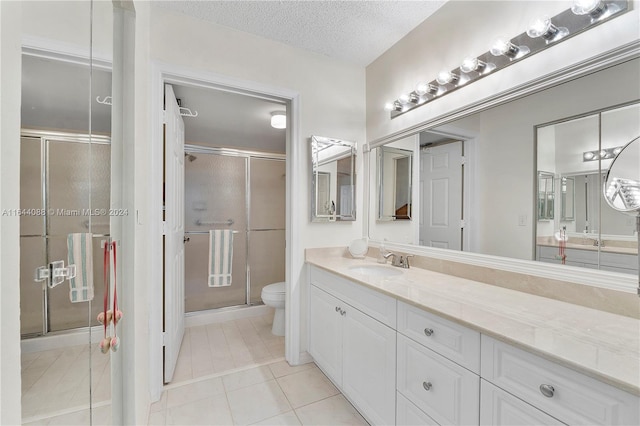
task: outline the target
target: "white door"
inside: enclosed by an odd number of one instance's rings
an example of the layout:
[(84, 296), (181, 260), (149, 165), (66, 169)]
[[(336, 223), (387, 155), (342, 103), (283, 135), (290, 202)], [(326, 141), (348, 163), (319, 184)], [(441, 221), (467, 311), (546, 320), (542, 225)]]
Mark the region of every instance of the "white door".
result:
[(313, 285), (310, 285), (310, 297), (309, 316), (310, 320), (309, 331), (309, 352), (319, 366), (338, 386), (342, 386), (342, 318), (339, 309), (345, 310), (346, 304)]
[(171, 85), (165, 85), (165, 223), (164, 286), (164, 382), (171, 382), (174, 372), (184, 333), (184, 187), (184, 123), (179, 113), (179, 108)]
[(421, 153), (421, 198), (420, 245), (458, 250), (462, 250), (462, 142), (458, 141), (423, 149)]
[(396, 331), (352, 307), (343, 303), (343, 387), (345, 395), (364, 413), (371, 424), (390, 425), (395, 423), (396, 379)]

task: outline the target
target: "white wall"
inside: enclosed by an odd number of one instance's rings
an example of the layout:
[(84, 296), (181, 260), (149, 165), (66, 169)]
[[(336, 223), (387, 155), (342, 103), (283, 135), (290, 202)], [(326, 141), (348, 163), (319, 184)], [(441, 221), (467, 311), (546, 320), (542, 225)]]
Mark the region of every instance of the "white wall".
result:
[(640, 32), (640, 10), (638, 1), (634, 1), (631, 12), (574, 37), (459, 90), (391, 120), (388, 113), (383, 110), (384, 104), (413, 89), (419, 81), (425, 79), (432, 80), (441, 69), (451, 70), (457, 66), (466, 55), (485, 53), (495, 37), (501, 34), (517, 35), (525, 30), (531, 17), (543, 14), (553, 15), (570, 7), (571, 1), (450, 1), (367, 67), (367, 140), (373, 141), (501, 92), (586, 59), (596, 57), (616, 47), (624, 45), (637, 39)]
[[(352, 222), (310, 223), (311, 154), (309, 136), (318, 135), (358, 142), (358, 159), (356, 164), (357, 188), (362, 188), (362, 145), (365, 141), (365, 68), (348, 64), (246, 33), (206, 22), (152, 6), (151, 33), (151, 60), (187, 68), (193, 71), (213, 73), (240, 80), (253, 82), (298, 92), (300, 101), (299, 140), (291, 141), (302, 148), (302, 161), (295, 165), (296, 175), (302, 179), (299, 184), (303, 191), (294, 195), (293, 201), (298, 211), (303, 212), (300, 235), (293, 236), (301, 247), (347, 246), (351, 240), (362, 237), (362, 191), (357, 189), (358, 198), (356, 202), (357, 220)], [(291, 284), (293, 293), (300, 294), (301, 312), (299, 321), (303, 344), (300, 350), (306, 351), (306, 276), (301, 262)], [(294, 253), (300, 260), (302, 253)]]
[[(15, 82), (20, 81), (21, 69), (21, 47), (20, 43), (21, 13), (21, 4), (17, 2), (4, 2), (0, 3), (0, 198), (0, 211), (19, 208), (20, 120), (20, 85)], [(19, 271), (19, 216), (0, 214), (0, 302), (0, 424), (6, 425), (19, 424), (21, 417), (21, 393), (20, 358)]]

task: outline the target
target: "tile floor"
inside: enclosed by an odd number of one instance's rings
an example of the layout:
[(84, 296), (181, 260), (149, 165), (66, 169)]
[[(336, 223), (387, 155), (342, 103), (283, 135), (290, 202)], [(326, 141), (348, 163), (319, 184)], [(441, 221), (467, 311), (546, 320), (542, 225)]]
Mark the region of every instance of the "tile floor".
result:
[(96, 342), (91, 348), (88, 344), (38, 352), (26, 353), (22, 355), (22, 418), (27, 422), (37, 420), (39, 424), (48, 424), (48, 418), (56, 414), (81, 410), (89, 405), (89, 350), (91, 350), (91, 360), (92, 370), (91, 379), (93, 392), (92, 397), (94, 404), (103, 405), (109, 401), (111, 392), (110, 379), (110, 356), (102, 354)]
[(271, 332), (273, 313), (267, 315), (199, 326), (185, 328), (185, 333), (172, 382), (173, 384), (206, 376), (227, 372), (236, 369), (282, 359), (284, 355), (284, 337), (275, 336)]
[[(151, 406), (148, 425), (367, 425), (366, 421), (313, 363), (292, 367), (284, 360), (284, 338), (271, 334), (272, 314), (264, 316), (186, 328), (185, 334), (172, 382), (164, 388), (161, 400)], [(23, 418), (28, 425), (89, 425), (90, 411), (76, 406), (80, 400), (87, 397), (88, 374), (86, 368), (80, 368), (88, 350), (86, 346), (76, 347), (23, 355)], [(111, 423), (110, 386), (104, 386), (110, 378), (107, 358), (94, 349), (94, 386), (93, 425), (107, 425)], [(52, 403), (42, 404), (44, 393), (55, 389), (69, 404), (55, 407), (55, 414), (51, 409)], [(72, 370), (67, 364), (79, 366)]]
[(368, 425), (362, 417), (313, 363), (292, 367), (284, 360), (219, 376), (198, 379), (189, 383), (167, 385), (163, 393), (161, 400), (151, 406), (149, 425)]

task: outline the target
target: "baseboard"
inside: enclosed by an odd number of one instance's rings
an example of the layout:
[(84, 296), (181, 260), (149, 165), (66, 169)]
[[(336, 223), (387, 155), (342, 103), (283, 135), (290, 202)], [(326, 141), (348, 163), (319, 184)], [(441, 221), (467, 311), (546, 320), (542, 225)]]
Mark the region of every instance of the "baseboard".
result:
[(218, 310), (205, 311), (185, 314), (185, 327), (191, 327), (223, 322), (240, 319), (249, 318), (273, 314), (274, 310), (271, 307), (264, 305), (234, 308), (225, 308)]
[[(23, 354), (61, 348), (86, 344), (89, 344), (89, 335), (87, 327), (81, 329), (51, 333), (44, 336), (21, 340), (21, 350)], [(103, 326), (95, 326), (91, 328), (91, 343), (98, 344), (103, 337)]]

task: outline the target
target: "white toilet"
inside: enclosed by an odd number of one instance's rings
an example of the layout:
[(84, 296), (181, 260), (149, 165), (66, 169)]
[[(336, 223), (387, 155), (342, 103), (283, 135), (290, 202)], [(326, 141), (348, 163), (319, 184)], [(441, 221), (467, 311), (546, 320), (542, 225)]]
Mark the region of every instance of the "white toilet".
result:
[(265, 305), (275, 308), (275, 313), (272, 328), (272, 334), (279, 336), (285, 336), (285, 282), (280, 282), (268, 285), (263, 288), (261, 294), (261, 298)]

